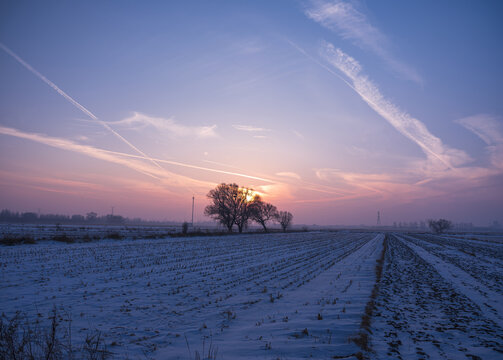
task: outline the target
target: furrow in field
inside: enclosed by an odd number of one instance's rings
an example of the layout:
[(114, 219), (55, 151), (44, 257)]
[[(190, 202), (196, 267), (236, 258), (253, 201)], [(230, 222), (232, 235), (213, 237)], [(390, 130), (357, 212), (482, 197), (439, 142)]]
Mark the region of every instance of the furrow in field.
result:
[(5, 305), (3, 309), (8, 315), (22, 309), (33, 319), (46, 316), (54, 305), (72, 317), (73, 331), (76, 337), (85, 337), (89, 329), (97, 328), (102, 330), (105, 342), (118, 344), (111, 350), (123, 355), (135, 356), (144, 352), (151, 354), (155, 348), (169, 347), (186, 333), (204, 334), (204, 329), (215, 332), (227, 329), (235, 314), (255, 311), (255, 306), (270, 303), (271, 296), (277, 300), (308, 285), (339, 260), (367, 243), (372, 235), (359, 233), (298, 233), (292, 234), (246, 235), (241, 236), (154, 240), (128, 240), (70, 244), (48, 243), (0, 249), (2, 271), (0, 275), (0, 303)]
[(375, 359), (488, 359), (498, 358), (503, 350), (502, 341), (502, 329), (483, 314), (479, 307), (441, 275), (433, 265), (417, 253), (409, 241), (390, 235), (379, 293), (372, 325), (372, 347), (375, 352), (371, 355)]
[(444, 261), (421, 247), (407, 240), (407, 246), (417, 253), (421, 258), (427, 262), (448, 282), (452, 284), (456, 291), (466, 296), (479, 307), (482, 312), (487, 318), (492, 320), (501, 328), (503, 328), (503, 302), (500, 294), (492, 291), (480, 282), (458, 267), (450, 263)]
[[(429, 252), (441, 258), (441, 259), (458, 267), (472, 276), (491, 290), (498, 293), (503, 297), (503, 263), (500, 259), (503, 248), (499, 247), (495, 244), (478, 246), (474, 246), (467, 241), (461, 240), (453, 242), (450, 238), (422, 234), (409, 236), (403, 235), (403, 237), (417, 245), (422, 247)], [(487, 255), (491, 252), (491, 256)]]
[[(219, 331), (210, 328), (186, 333), (189, 342), (194, 345), (201, 344), (203, 337), (211, 338), (214, 346), (218, 346), (219, 352), (227, 358), (237, 359), (276, 358), (298, 359), (311, 357), (350, 356), (360, 350), (348, 339), (358, 333), (362, 315), (375, 281), (375, 270), (376, 260), (381, 253), (383, 236), (372, 236), (368, 234), (364, 243), (351, 247), (345, 252), (340, 252), (341, 256), (331, 267), (326, 269), (304, 285), (286, 292), (282, 297), (273, 301), (263, 301), (247, 308), (236, 309), (236, 319), (226, 319), (225, 326)], [(173, 347), (166, 347), (164, 354), (176, 359), (184, 359), (188, 355), (180, 344), (173, 343)], [(163, 357), (163, 351), (159, 351), (159, 358)], [(186, 339), (181, 339), (177, 342), (182, 343)]]

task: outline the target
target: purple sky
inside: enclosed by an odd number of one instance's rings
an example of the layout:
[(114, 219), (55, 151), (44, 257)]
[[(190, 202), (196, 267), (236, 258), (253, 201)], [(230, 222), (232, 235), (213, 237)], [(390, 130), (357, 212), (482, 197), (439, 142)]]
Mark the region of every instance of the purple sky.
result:
[(256, 189), (267, 200), (293, 213), (297, 224), (375, 224), (377, 211), (381, 210), (382, 224), (442, 217), (486, 226), (495, 220), (503, 224), (503, 69), (501, 1), (471, 1), (448, 2), (340, 1), (160, 2), (117, 2), (3, 1), (0, 9), (0, 207), (15, 210), (66, 213), (109, 213), (112, 205), (121, 215), (154, 219), (189, 220), (193, 193), (196, 199), (196, 220), (208, 220), (202, 215), (208, 191), (220, 182), (233, 182)]

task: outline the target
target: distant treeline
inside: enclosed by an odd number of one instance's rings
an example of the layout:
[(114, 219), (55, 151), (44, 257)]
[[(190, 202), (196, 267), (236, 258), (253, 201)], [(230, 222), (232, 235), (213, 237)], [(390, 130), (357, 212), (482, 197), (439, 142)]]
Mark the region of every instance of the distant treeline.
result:
[(138, 218), (129, 219), (120, 215), (115, 215), (109, 214), (100, 216), (94, 212), (90, 212), (85, 215), (76, 214), (74, 215), (50, 214), (40, 214), (33, 212), (15, 212), (5, 209), (0, 212), (0, 223), (15, 223), (46, 224), (116, 224), (114, 225), (131, 224), (160, 225), (172, 225), (177, 224), (176, 222), (160, 221), (151, 221)]
[[(412, 222), (394, 222), (393, 224), (393, 228), (397, 229), (416, 230), (425, 230), (429, 229), (428, 222), (429, 221), (424, 221), (416, 222), (418, 221), (414, 221)], [(470, 230), (474, 228), (474, 225), (471, 223), (455, 223), (451, 225), (455, 229), (463, 229)]]

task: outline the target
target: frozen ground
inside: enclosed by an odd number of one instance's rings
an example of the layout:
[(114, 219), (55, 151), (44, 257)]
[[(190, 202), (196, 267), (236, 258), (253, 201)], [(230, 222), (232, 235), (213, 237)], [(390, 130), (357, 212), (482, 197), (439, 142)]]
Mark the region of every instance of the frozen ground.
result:
[(119, 225), (50, 225), (42, 224), (38, 225), (26, 224), (0, 224), (0, 238), (9, 237), (16, 237), (21, 235), (33, 238), (36, 241), (45, 241), (60, 237), (65, 236), (71, 241), (82, 242), (111, 238), (150, 239), (165, 237), (169, 234), (178, 233), (181, 231), (181, 226), (141, 226)]
[[(459, 240), (454, 242), (451, 238), (427, 235), (403, 236), (398, 235), (389, 237), (384, 270), (377, 302), (377, 310), (372, 323), (372, 343), (375, 353), (371, 357), (379, 359), (503, 359), (503, 297), (501, 291), (502, 262), (501, 258), (503, 250), (502, 245)], [(476, 274), (478, 268), (481, 276), (472, 277)], [(484, 278), (484, 274), (491, 274), (489, 278)]]
[(34, 320), (46, 318), (53, 306), (59, 308), (65, 322), (71, 317), (74, 341), (95, 329), (102, 331), (108, 348), (118, 358), (193, 359), (206, 348), (218, 349), (217, 359), (247, 359), (354, 358), (361, 356), (378, 359), (465, 359), (500, 359), (503, 355), (503, 314), (502, 303), (503, 248), (501, 237), (451, 235), (442, 237), (422, 234), (387, 235), (384, 268), (371, 321), (369, 353), (350, 341), (361, 332), (362, 317), (376, 283), (376, 260), (381, 257), (385, 234), (342, 231), (190, 238), (104, 240), (96, 242), (66, 244), (49, 241), (0, 248), (0, 308), (9, 316), (20, 310)]

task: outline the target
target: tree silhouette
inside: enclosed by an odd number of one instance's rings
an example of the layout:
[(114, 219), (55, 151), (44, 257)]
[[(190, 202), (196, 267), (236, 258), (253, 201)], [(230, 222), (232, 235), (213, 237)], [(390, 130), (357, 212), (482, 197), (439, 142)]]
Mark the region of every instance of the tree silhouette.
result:
[(95, 212), (88, 212), (86, 215), (86, 220), (89, 222), (95, 222), (97, 219), (98, 218), (98, 214)]
[(247, 226), (250, 220), (259, 223), (267, 233), (266, 223), (271, 220), (279, 221), (285, 232), (294, 217), (290, 212), (284, 212), (278, 213), (276, 207), (271, 204), (262, 201), (261, 197), (252, 189), (244, 187), (239, 187), (236, 183), (230, 184), (223, 183), (218, 185), (215, 189), (210, 190), (207, 196), (212, 202), (204, 209), (205, 215), (214, 219), (223, 225), (231, 232), (234, 225), (237, 225), (240, 234)]
[(256, 202), (259, 201), (260, 197), (254, 193), (253, 189), (243, 188), (238, 188), (238, 195), (236, 207), (237, 207), (237, 213), (235, 222), (238, 227), (239, 233), (242, 233), (243, 229), (247, 227), (248, 222), (252, 215), (256, 206)]
[(208, 193), (207, 197), (213, 202), (204, 209), (205, 215), (213, 218), (218, 221), (227, 228), (230, 233), (234, 224), (236, 223), (240, 198), (239, 193), (239, 186), (236, 184), (228, 184), (222, 183)]
[(252, 207), (251, 219), (259, 224), (264, 228), (264, 232), (268, 231), (266, 224), (269, 221), (278, 219), (278, 212), (276, 206), (269, 203), (263, 202), (258, 196), (258, 198)]
[(452, 222), (445, 219), (440, 219), (438, 220), (428, 220), (428, 224), (431, 230), (438, 234), (440, 234), (449, 229), (452, 228)]
[(290, 226), (293, 219), (293, 215), (289, 212), (285, 211), (280, 211), (278, 215), (278, 220), (284, 232), (286, 232), (287, 228)]

